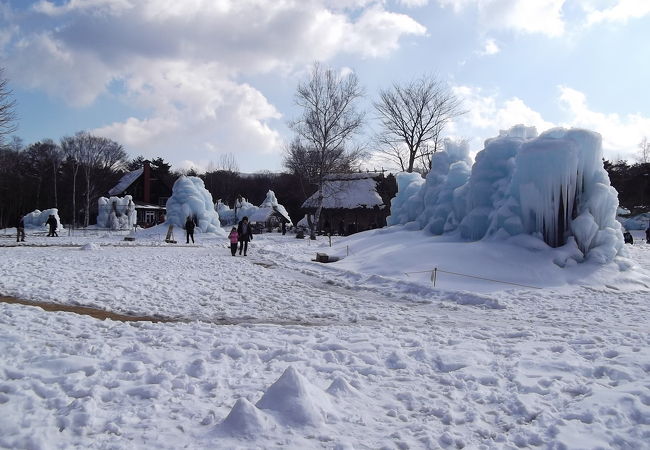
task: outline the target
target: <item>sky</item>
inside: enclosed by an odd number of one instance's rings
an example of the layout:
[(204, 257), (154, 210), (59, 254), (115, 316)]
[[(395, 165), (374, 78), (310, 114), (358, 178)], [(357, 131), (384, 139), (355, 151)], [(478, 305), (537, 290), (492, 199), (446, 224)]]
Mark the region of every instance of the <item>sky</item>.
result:
[[(428, 75), (440, 77), (461, 100), (466, 113), (446, 129), (448, 137), (468, 140), (473, 153), (481, 149), (484, 140), (516, 124), (535, 125), (540, 132), (555, 126), (587, 128), (601, 133), (605, 158), (635, 160), (642, 138), (650, 135), (650, 0), (182, 0), (1, 0), (0, 5), (0, 61), (18, 104), (18, 135), (28, 144), (48, 137), (57, 141), (82, 129), (120, 142), (130, 156), (162, 157), (179, 169), (217, 167), (223, 155), (233, 154), (241, 171), (281, 170), (284, 147), (293, 135), (287, 124), (301, 113), (293, 101), (297, 84), (307, 76), (310, 65), (317, 61), (344, 73), (355, 71), (366, 93), (358, 108), (366, 111), (367, 123), (360, 138), (372, 150), (372, 136), (378, 129), (372, 104), (380, 90)], [(367, 164), (388, 164), (375, 159)]]

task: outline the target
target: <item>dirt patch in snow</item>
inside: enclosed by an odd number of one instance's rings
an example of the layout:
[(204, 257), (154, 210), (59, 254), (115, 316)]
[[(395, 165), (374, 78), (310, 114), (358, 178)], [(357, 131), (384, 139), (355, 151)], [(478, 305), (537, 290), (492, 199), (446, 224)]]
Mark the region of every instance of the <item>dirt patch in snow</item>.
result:
[(160, 316), (143, 316), (122, 314), (90, 307), (73, 305), (67, 305), (56, 303), (25, 300), (7, 296), (0, 296), (0, 303), (17, 304), (38, 307), (46, 311), (57, 312), (68, 312), (92, 317), (100, 320), (104, 320), (108, 319), (116, 321), (131, 322), (142, 322), (187, 323), (195, 321), (220, 325), (266, 325), (289, 326), (293, 325), (298, 326), (318, 326), (331, 325), (331, 323), (309, 322), (298, 320), (265, 319), (245, 317), (243, 318), (221, 318), (209, 320), (182, 318), (184, 317), (176, 318)]
[(118, 321), (138, 321), (161, 322), (170, 322), (181, 321), (175, 319), (160, 317), (143, 316), (127, 315), (99, 309), (82, 306), (70, 305), (66, 305), (54, 303), (24, 300), (13, 297), (0, 296), (0, 302), (4, 303), (17, 304), (38, 307), (46, 311), (50, 311), (69, 312), (77, 314), (90, 316), (100, 320), (108, 319)]

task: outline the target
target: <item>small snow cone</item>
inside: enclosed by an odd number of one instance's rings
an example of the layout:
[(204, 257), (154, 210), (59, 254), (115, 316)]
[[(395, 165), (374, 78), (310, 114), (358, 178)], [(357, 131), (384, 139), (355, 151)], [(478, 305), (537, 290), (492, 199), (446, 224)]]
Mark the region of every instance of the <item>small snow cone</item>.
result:
[(233, 227), (231, 230), (230, 234), (228, 236), (230, 243), (230, 247), (232, 256), (236, 256), (237, 245), (239, 236), (238, 235), (237, 228)]

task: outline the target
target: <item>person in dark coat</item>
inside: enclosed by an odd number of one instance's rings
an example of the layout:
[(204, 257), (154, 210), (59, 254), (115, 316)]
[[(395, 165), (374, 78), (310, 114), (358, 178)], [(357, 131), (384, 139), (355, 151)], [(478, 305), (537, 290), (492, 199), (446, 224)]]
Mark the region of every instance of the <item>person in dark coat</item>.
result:
[(49, 231), (47, 237), (58, 237), (58, 233), (56, 232), (57, 226), (57, 221), (54, 215), (49, 215), (48, 219), (47, 219), (46, 223), (49, 227)]
[(25, 235), (24, 216), (20, 215), (17, 220), (16, 224), (17, 232), (17, 242), (25, 242)]
[(649, 224), (647, 229), (645, 230), (646, 242), (648, 244), (650, 244), (650, 224)]
[(625, 244), (633, 244), (633, 238), (630, 232), (626, 230), (623, 234)]
[(194, 235), (195, 223), (192, 219), (192, 218), (188, 216), (186, 220), (185, 226), (186, 234), (186, 243), (189, 244), (189, 241), (191, 237), (192, 243), (196, 242), (194, 240)]
[(239, 255), (242, 255), (242, 249), (245, 257), (247, 253), (248, 242), (253, 239), (252, 228), (248, 220), (248, 217), (245, 216), (238, 224), (237, 232), (240, 245), (239, 250)]

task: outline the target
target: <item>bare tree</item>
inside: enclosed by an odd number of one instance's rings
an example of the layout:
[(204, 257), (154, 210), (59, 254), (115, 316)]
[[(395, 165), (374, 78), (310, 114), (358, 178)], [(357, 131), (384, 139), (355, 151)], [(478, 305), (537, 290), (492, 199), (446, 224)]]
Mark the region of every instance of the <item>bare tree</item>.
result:
[(360, 129), (363, 123), (364, 114), (357, 110), (356, 103), (363, 96), (363, 91), (355, 74), (342, 75), (330, 68), (324, 68), (319, 63), (315, 63), (308, 78), (299, 84), (295, 96), (295, 102), (302, 110), (301, 116), (289, 125), (296, 134), (294, 141), (288, 146), (283, 165), (296, 173), (302, 174), (317, 186), (318, 199), (311, 230), (311, 238), (315, 240), (315, 230), (320, 218), (323, 201), (323, 184), (327, 175), (340, 170), (359, 158), (360, 150), (351, 150), (346, 147), (352, 138)]
[(233, 153), (229, 152), (229, 153), (220, 155), (219, 162), (217, 166), (216, 170), (221, 171), (233, 172), (235, 173), (239, 172), (239, 166), (236, 158)]
[(95, 196), (98, 179), (101, 175), (115, 170), (126, 163), (126, 153), (120, 144), (107, 138), (94, 136), (87, 132), (83, 131), (77, 133), (72, 137), (63, 138), (61, 145), (66, 155), (71, 161), (73, 165), (73, 209), (76, 217), (76, 179), (79, 168), (83, 168), (85, 184), (84, 221), (84, 227), (89, 226), (91, 198)]
[(5, 137), (16, 131), (17, 127), (15, 122), (17, 118), (15, 111), (16, 102), (11, 97), (13, 93), (9, 88), (8, 81), (4, 76), (4, 69), (0, 67), (0, 146), (3, 145)]
[(639, 144), (639, 152), (638, 161), (643, 164), (648, 163), (650, 163), (650, 142), (649, 142), (647, 137), (644, 136), (640, 143)]
[(453, 119), (463, 114), (459, 100), (448, 88), (445, 83), (432, 76), (425, 76), (404, 85), (394, 83), (391, 88), (380, 91), (379, 100), (373, 103), (382, 125), (382, 130), (377, 137), (381, 153), (388, 159), (398, 164), (403, 171), (413, 172), (418, 158), (425, 171), (430, 171), (431, 155), (438, 150), (442, 142), (442, 133), (446, 125)]
[(63, 153), (70, 164), (72, 168), (72, 210), (73, 214), (72, 221), (72, 228), (75, 229), (77, 222), (77, 214), (76, 201), (77, 195), (76, 190), (77, 184), (77, 177), (79, 169), (81, 165), (81, 158), (84, 136), (84, 132), (78, 132), (74, 137), (68, 136), (62, 138), (60, 143)]

